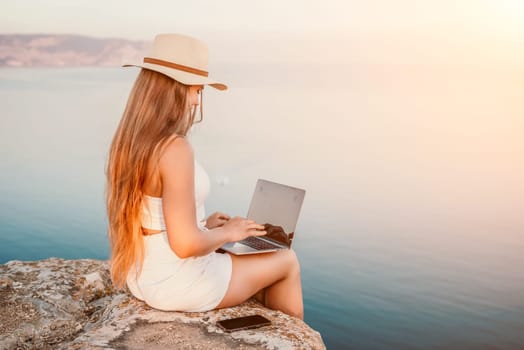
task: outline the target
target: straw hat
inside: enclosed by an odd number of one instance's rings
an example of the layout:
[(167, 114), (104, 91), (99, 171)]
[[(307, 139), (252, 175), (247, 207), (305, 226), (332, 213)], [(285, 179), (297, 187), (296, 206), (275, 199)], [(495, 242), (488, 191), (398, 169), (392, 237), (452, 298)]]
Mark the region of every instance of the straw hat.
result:
[(227, 86), (212, 79), (208, 75), (208, 48), (203, 42), (194, 38), (185, 35), (177, 34), (160, 34), (155, 37), (151, 51), (149, 55), (143, 58), (143, 62), (127, 63), (122, 64), (124, 67), (135, 66), (155, 71), (163, 74), (186, 85), (209, 85), (220, 90), (226, 90)]

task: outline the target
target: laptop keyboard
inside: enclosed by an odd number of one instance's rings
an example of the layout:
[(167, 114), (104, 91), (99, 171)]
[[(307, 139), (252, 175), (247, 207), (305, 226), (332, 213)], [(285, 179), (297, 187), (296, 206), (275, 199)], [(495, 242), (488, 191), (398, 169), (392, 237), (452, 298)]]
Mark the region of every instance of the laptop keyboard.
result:
[(281, 248), (278, 246), (256, 238), (251, 236), (239, 242), (257, 250)]

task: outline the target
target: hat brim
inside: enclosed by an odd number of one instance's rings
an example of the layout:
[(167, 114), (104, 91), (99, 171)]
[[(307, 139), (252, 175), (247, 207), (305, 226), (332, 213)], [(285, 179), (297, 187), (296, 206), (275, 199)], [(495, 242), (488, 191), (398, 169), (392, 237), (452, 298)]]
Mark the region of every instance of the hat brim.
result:
[(149, 63), (138, 62), (125, 62), (121, 65), (124, 67), (132, 67), (130, 66), (138, 67), (155, 71), (165, 75), (184, 84), (189, 85), (208, 85), (219, 90), (226, 90), (227, 86), (219, 82), (213, 80), (208, 77), (206, 77), (191, 73), (171, 68)]

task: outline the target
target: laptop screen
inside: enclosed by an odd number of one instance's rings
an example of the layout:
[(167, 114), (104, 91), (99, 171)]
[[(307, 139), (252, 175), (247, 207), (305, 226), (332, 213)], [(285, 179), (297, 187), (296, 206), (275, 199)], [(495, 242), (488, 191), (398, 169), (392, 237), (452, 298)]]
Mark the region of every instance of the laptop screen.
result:
[(248, 213), (247, 218), (254, 220), (258, 223), (263, 224), (268, 232), (267, 237), (289, 246), (293, 238), (305, 194), (305, 190), (273, 182), (267, 180), (259, 179), (257, 182)]

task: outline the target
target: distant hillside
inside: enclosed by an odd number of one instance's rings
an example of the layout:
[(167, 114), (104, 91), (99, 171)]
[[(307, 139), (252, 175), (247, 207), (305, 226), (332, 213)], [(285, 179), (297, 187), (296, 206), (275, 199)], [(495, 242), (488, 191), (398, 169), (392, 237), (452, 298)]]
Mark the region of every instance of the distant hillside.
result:
[(0, 34), (0, 67), (48, 67), (71, 66), (119, 66), (124, 58), (131, 59), (142, 57), (148, 43), (140, 41), (133, 41), (122, 39), (104, 39), (76, 35), (18, 34)]

